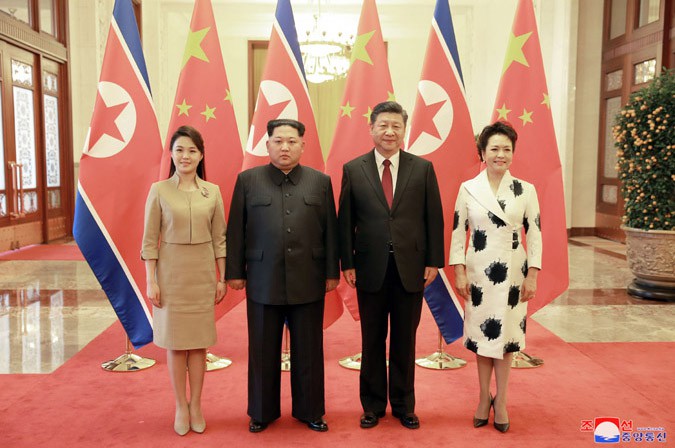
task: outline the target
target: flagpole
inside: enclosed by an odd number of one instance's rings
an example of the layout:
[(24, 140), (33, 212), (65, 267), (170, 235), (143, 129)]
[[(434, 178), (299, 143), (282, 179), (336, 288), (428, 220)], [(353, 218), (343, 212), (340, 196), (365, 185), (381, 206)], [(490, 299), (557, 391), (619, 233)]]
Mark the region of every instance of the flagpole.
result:
[(132, 353), (133, 348), (130, 339), (126, 336), (126, 346), (125, 353), (121, 355), (113, 360), (107, 361), (101, 364), (101, 368), (109, 372), (130, 372), (142, 370), (152, 367), (157, 362), (153, 359), (145, 358)]
[(285, 372), (290, 371), (291, 367), (290, 351), (289, 342), (290, 338), (289, 331), (287, 322), (284, 325), (284, 334), (283, 332), (284, 340), (284, 344), (283, 342), (284, 348), (282, 349), (281, 360), (281, 371)]
[(445, 352), (443, 348), (444, 343), (442, 335), (439, 328), (438, 346), (438, 350), (435, 352), (425, 357), (417, 359), (415, 363), (421, 367), (436, 370), (457, 369), (466, 366), (467, 362), (463, 359), (455, 357)]
[(513, 354), (511, 366), (513, 368), (523, 369), (528, 368), (535, 368), (543, 366), (544, 362), (543, 359), (531, 356), (522, 351), (518, 351)]

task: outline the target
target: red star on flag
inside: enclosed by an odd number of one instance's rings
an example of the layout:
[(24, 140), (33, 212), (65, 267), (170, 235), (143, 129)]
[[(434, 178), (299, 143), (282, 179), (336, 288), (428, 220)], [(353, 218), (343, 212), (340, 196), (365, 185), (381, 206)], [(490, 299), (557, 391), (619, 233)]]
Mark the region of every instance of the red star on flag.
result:
[(267, 132), (266, 126), (269, 121), (277, 118), (285, 108), (291, 101), (289, 100), (279, 102), (274, 104), (270, 104), (261, 89), (259, 100), (260, 102), (256, 108), (256, 124), (253, 139), (253, 147), (256, 147), (257, 145)]
[(88, 149), (92, 148), (104, 134), (123, 142), (124, 140), (115, 121), (126, 107), (128, 102), (123, 103), (112, 106), (107, 106), (99, 92), (95, 104), (95, 108), (91, 125), (91, 132)]
[(420, 111), (421, 113), (418, 121), (419, 125), (411, 129), (410, 141), (410, 145), (414, 144), (417, 139), (422, 133), (426, 133), (440, 140), (440, 134), (433, 120), (439, 110), (446, 102), (445, 100), (430, 104), (426, 104), (418, 89), (416, 103), (417, 104), (423, 105), (424, 109)]

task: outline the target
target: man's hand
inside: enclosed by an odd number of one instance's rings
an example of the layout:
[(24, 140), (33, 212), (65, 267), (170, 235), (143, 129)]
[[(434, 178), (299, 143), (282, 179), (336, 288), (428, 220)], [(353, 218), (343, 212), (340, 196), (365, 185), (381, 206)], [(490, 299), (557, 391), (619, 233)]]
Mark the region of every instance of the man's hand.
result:
[(332, 291), (333, 290), (337, 287), (339, 283), (339, 279), (327, 279), (326, 282), (326, 292)]
[(438, 273), (438, 268), (434, 267), (425, 267), (424, 276), (425, 281), (424, 286), (425, 287), (426, 287), (432, 283), (436, 277)]
[(245, 288), (246, 284), (246, 280), (244, 279), (232, 279), (227, 282), (230, 288), (234, 289), (235, 290), (241, 290)]
[(347, 269), (343, 271), (343, 276), (346, 282), (350, 287), (355, 288), (356, 280), (356, 278), (355, 269)]

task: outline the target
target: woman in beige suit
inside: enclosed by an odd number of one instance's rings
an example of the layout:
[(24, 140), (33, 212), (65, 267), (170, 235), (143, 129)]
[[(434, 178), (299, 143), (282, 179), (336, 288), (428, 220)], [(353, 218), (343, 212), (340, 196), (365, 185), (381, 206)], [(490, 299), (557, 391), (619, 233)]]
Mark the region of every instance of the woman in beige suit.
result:
[[(226, 294), (225, 273), (225, 238), (226, 228), (223, 203), (218, 186), (204, 180), (204, 143), (198, 131), (188, 126), (181, 126), (171, 138), (171, 170), (169, 179), (155, 183), (151, 186), (146, 205), (142, 257), (146, 264), (147, 295), (153, 306), (154, 343), (167, 350), (167, 361), (176, 400), (174, 431), (183, 436), (191, 429), (202, 434), (206, 425), (201, 409), (201, 395), (205, 369), (206, 348), (216, 342), (214, 304), (220, 303)], [(190, 398), (188, 402), (186, 390), (186, 373), (189, 380)]]

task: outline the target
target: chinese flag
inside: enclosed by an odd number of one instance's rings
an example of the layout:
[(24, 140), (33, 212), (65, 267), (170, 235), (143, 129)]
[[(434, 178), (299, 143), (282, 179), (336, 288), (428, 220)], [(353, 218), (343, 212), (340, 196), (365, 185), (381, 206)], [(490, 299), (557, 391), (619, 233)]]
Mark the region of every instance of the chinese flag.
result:
[[(218, 185), (223, 199), (226, 217), (228, 216), (234, 184), (242, 165), (243, 155), (240, 137), (238, 131), (227, 77), (223, 61), (216, 25), (210, 0), (196, 0), (190, 25), (190, 29), (182, 59), (180, 73), (163, 155), (160, 178), (164, 180), (168, 176), (170, 164), (170, 137), (177, 128), (183, 125), (189, 125), (199, 130), (204, 139), (205, 151), (205, 168), (207, 180)], [(216, 308), (216, 318), (220, 318), (240, 302), (244, 297), (244, 292), (229, 290), (224, 302)]]
[(74, 218), (73, 236), (114, 309), (134, 347), (139, 348), (153, 340), (152, 320), (145, 297), (146, 288), (145, 265), (138, 255), (142, 244), (145, 199), (152, 183), (156, 180), (161, 158), (161, 139), (151, 95), (147, 72), (131, 0), (117, 0), (114, 6), (93, 113), (81, 160)]
[[(474, 177), (480, 170), (470, 115), (466, 100), (461, 67), (448, 0), (437, 0), (433, 18), (422, 72), (418, 87), (414, 111), (409, 128), (407, 150), (432, 162), (437, 175), (443, 205), (445, 228), (445, 254), (449, 256), (455, 202), (461, 183)], [(463, 311), (456, 295), (448, 286), (450, 278), (454, 282), (451, 268), (446, 267), (429, 287), (425, 289), (425, 298), (446, 342), (450, 343), (463, 335)]]
[(306, 143), (300, 163), (323, 172), (324, 163), (313, 111), (310, 101), (292, 8), (289, 0), (279, 0), (269, 43), (267, 57), (246, 147), (243, 169), (246, 169), (270, 163), (266, 147), (268, 137), (266, 127), (269, 120), (280, 118), (294, 119), (303, 123), (306, 128), (304, 139)]
[[(375, 105), (381, 102), (394, 99), (393, 89), (387, 60), (387, 56), (381, 29), (375, 0), (364, 0), (362, 8), (355, 42), (352, 49), (351, 64), (347, 77), (345, 91), (338, 115), (338, 120), (333, 140), (326, 164), (326, 172), (331, 176), (337, 200), (341, 183), (343, 165), (373, 148), (373, 144), (369, 126), (370, 113)], [(337, 290), (354, 319), (359, 320), (358, 304), (355, 291), (342, 281)]]
[(538, 195), (541, 212), (541, 227), (543, 235), (543, 252), (542, 269), (538, 277), (538, 287), (535, 299), (529, 303), (530, 315), (535, 312), (565, 291), (569, 285), (567, 238), (562, 172), (553, 123), (536, 22), (533, 9), (532, 0), (519, 0), (518, 6), (509, 40), (499, 88), (493, 114), (493, 120), (507, 120), (513, 125), (518, 135), (515, 154), (510, 170), (512, 174), (534, 184)]
[[(296, 119), (305, 125), (305, 147), (301, 160), (301, 164), (324, 172), (324, 162), (314, 115), (309, 96), (291, 4), (289, 0), (278, 0), (273, 27), (269, 43), (266, 63), (258, 93), (258, 97), (246, 148), (243, 170), (269, 163), (266, 145), (268, 139), (266, 127), (269, 120), (280, 118)], [(343, 313), (342, 302), (335, 292), (326, 293), (323, 328), (329, 328)]]

